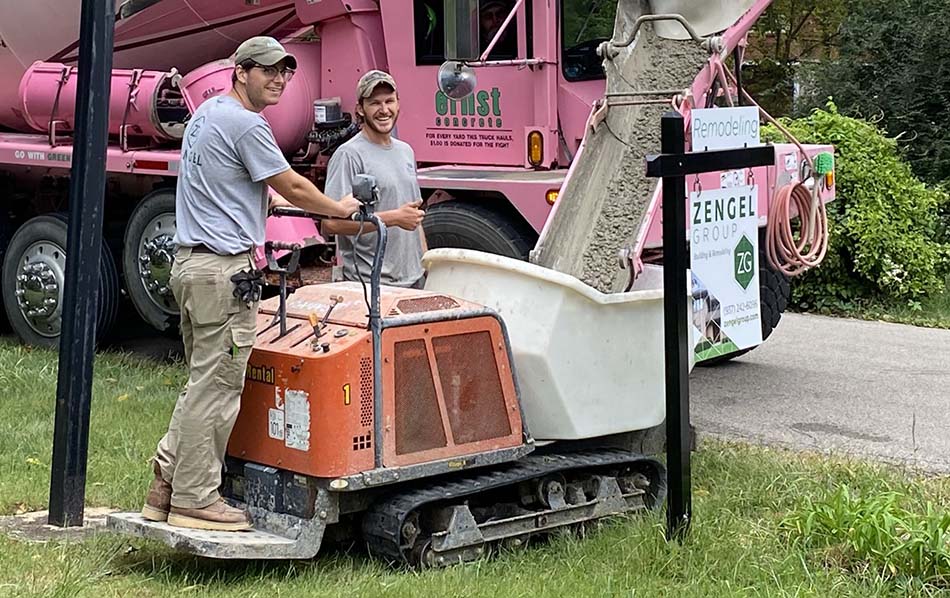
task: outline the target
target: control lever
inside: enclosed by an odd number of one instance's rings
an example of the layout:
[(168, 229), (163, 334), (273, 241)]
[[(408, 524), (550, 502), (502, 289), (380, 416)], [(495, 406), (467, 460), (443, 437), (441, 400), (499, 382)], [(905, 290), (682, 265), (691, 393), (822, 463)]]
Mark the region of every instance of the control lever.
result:
[[(370, 279), (370, 296), (367, 302), (369, 313), (369, 326), (372, 336), (373, 366), (373, 433), (377, 439), (383, 438), (384, 411), (382, 385), (382, 317), (380, 308), (381, 276), (384, 257), (387, 244), (387, 228), (380, 218), (373, 213), (379, 197), (379, 191), (376, 178), (370, 175), (357, 175), (354, 179), (352, 190), (353, 196), (361, 202), (360, 210), (354, 214), (353, 219), (374, 224), (377, 230), (376, 247)], [(374, 450), (374, 466), (379, 469), (383, 463), (382, 443), (376, 442)], [(356, 270), (359, 277), (358, 262)]]
[(315, 336), (314, 343), (319, 338), (320, 334), (320, 323), (319, 316), (315, 313), (310, 313), (308, 318), (311, 326), (313, 328), (314, 338)]
[(333, 295), (329, 297), (331, 303), (323, 318), (319, 324), (319, 331), (317, 331), (316, 337), (318, 338), (324, 334), (322, 331), (326, 326), (329, 318), (332, 312), (337, 305), (343, 302), (343, 297), (338, 295)]
[(329, 318), (335, 307), (344, 301), (343, 296), (333, 295), (329, 297), (330, 301), (330, 305), (321, 321), (316, 313), (309, 314), (309, 320), (314, 332), (314, 344), (316, 344), (319, 338), (325, 334), (323, 331), (327, 324)]
[(353, 219), (360, 220), (367, 220), (369, 215), (373, 214), (379, 198), (379, 191), (376, 178), (371, 175), (361, 174), (355, 176), (352, 186), (352, 196), (361, 203), (359, 211), (353, 215)]
[[(355, 264), (356, 274), (363, 286), (364, 296), (369, 314), (368, 328), (372, 329), (374, 320), (380, 320), (379, 305), (381, 274), (388, 233), (385, 225), (375, 214), (375, 207), (379, 199), (379, 190), (376, 177), (372, 175), (361, 174), (355, 176), (352, 185), (352, 196), (360, 202), (359, 210), (352, 214), (351, 218), (362, 223), (368, 223), (375, 226), (377, 230), (377, 243), (370, 280), (370, 297), (366, 297), (366, 285), (360, 272), (358, 260)], [(360, 238), (357, 233), (357, 243)]]
[[(279, 322), (280, 328), (279, 339), (287, 334), (286, 320), (287, 276), (294, 273), (298, 269), (301, 250), (302, 246), (297, 243), (288, 243), (277, 241), (266, 241), (265, 246), (265, 256), (269, 270), (279, 275), (279, 294), (280, 298), (278, 310), (270, 324), (270, 327)], [(291, 257), (285, 269), (279, 265), (274, 255), (275, 250), (291, 251)]]

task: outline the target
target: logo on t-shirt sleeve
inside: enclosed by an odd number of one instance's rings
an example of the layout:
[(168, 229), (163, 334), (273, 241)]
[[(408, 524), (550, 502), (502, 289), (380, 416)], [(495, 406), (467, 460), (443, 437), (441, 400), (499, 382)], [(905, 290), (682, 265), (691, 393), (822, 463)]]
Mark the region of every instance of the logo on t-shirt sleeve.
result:
[(188, 147), (192, 147), (197, 140), (206, 118), (207, 117), (201, 116), (190, 123), (188, 127), (187, 142)]
[(181, 156), (181, 167), (180, 176), (187, 178), (190, 174), (192, 166), (200, 168), (202, 166), (201, 155), (195, 151), (194, 147), (199, 137), (205, 121), (205, 117), (201, 116), (190, 123), (186, 130), (185, 146), (182, 151)]

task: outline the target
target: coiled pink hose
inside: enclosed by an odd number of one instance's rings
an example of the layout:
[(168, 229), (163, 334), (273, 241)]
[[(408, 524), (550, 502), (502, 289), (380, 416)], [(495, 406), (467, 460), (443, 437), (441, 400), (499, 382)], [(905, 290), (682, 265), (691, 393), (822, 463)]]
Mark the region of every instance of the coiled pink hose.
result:
[[(773, 269), (783, 272), (787, 277), (796, 276), (820, 264), (827, 252), (828, 234), (827, 214), (824, 204), (801, 183), (791, 183), (779, 189), (773, 199), (769, 215), (766, 233), (766, 252), (768, 260)], [(797, 241), (792, 226), (792, 209), (793, 205), (797, 212), (800, 223), (799, 237)]]

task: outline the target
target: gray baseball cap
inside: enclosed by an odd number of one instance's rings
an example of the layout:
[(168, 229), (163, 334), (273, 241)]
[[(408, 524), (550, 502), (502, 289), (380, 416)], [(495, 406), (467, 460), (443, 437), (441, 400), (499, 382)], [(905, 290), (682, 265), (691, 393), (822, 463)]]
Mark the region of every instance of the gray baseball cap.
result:
[(237, 49), (233, 56), (234, 63), (239, 64), (247, 60), (251, 60), (263, 66), (272, 66), (284, 59), (289, 68), (295, 69), (297, 65), (296, 57), (288, 53), (278, 41), (272, 37), (266, 36), (257, 36), (244, 41)]
[(396, 83), (391, 75), (383, 71), (377, 70), (371, 70), (364, 74), (360, 79), (357, 85), (357, 100), (369, 98), (377, 86), (381, 84), (385, 84), (392, 88), (394, 92), (397, 91)]

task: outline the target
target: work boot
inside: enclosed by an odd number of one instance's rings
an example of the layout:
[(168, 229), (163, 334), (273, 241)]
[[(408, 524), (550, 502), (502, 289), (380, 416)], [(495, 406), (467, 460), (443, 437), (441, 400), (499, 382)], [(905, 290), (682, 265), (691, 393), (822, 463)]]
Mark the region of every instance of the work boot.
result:
[(142, 510), (142, 516), (151, 521), (162, 522), (167, 520), (169, 514), (172, 491), (172, 486), (162, 478), (160, 467), (157, 462), (153, 461), (153, 471), (155, 476), (150, 486), (145, 503)]
[(183, 508), (172, 506), (167, 520), (169, 525), (179, 527), (218, 531), (237, 531), (250, 529), (252, 524), (248, 515), (245, 511), (229, 505), (220, 497), (217, 501), (206, 507), (198, 509)]

